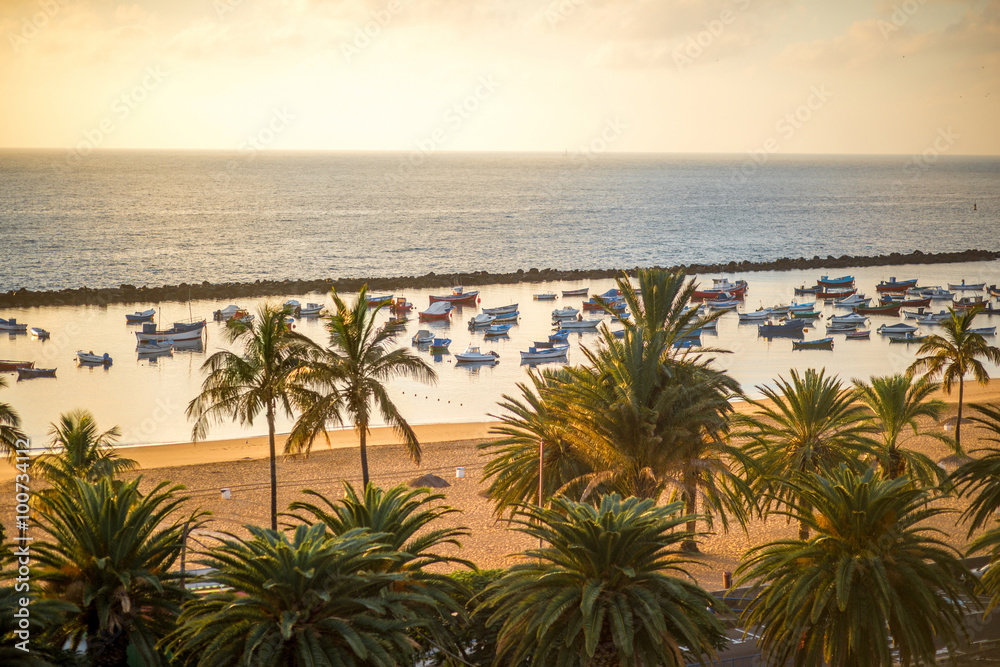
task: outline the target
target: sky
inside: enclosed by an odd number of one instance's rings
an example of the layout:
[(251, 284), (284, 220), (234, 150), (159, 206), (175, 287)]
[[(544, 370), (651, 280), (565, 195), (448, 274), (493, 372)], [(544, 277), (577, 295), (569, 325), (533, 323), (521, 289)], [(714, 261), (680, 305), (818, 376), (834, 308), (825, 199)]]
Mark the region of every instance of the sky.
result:
[(66, 149), (193, 149), (646, 152), (693, 153), (1000, 154), (1000, 0), (848, 0), (804, 2), (781, 0), (167, 0), (117, 3), (105, 0), (0, 0), (0, 147)]

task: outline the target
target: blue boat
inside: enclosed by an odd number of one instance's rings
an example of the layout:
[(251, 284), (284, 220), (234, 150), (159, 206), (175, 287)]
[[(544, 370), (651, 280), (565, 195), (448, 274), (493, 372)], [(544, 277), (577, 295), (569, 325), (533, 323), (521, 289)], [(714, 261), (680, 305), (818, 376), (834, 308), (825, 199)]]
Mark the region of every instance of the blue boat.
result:
[(855, 283), (855, 278), (852, 276), (844, 276), (836, 278), (830, 278), (824, 275), (817, 281), (817, 285), (827, 288), (834, 288), (853, 287)]
[(448, 351), (448, 347), (452, 341), (446, 338), (437, 338), (435, 337), (431, 343), (429, 350), (431, 354), (442, 354)]
[(506, 335), (510, 329), (514, 325), (510, 324), (502, 324), (500, 325), (493, 325), (484, 330), (484, 334), (486, 337)]
[(513, 311), (513, 312), (497, 314), (493, 317), (495, 317), (495, 322), (516, 321), (519, 315), (519, 311)]
[(792, 334), (793, 335), (801, 335), (807, 323), (806, 319), (794, 319), (781, 323), (770, 323), (758, 325), (758, 335), (766, 337), (771, 336)]
[(570, 332), (567, 328), (556, 332), (548, 336), (549, 341), (552, 342), (564, 341), (568, 339)]

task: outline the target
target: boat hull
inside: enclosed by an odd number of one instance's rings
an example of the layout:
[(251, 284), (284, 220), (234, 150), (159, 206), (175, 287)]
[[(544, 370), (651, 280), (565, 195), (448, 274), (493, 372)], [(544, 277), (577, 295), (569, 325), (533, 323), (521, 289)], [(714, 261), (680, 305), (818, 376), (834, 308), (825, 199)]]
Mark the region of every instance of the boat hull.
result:
[(11, 372), (19, 369), (30, 368), (34, 368), (34, 361), (0, 360), (0, 372)]
[(201, 339), (204, 328), (200, 327), (187, 330), (179, 330), (175, 329), (146, 332), (135, 332), (138, 343), (147, 343), (152, 342), (157, 343), (169, 341), (189, 341)]
[(42, 377), (48, 377), (55, 378), (57, 369), (53, 368), (49, 369), (19, 368), (17, 369), (18, 381)]
[(430, 303), (441, 302), (451, 303), (453, 305), (473, 305), (477, 302), (479, 291), (477, 290), (472, 292), (464, 293), (459, 295), (429, 296)]
[(878, 315), (899, 316), (902, 303), (892, 305), (871, 307), (856, 307), (852, 310), (859, 315)]

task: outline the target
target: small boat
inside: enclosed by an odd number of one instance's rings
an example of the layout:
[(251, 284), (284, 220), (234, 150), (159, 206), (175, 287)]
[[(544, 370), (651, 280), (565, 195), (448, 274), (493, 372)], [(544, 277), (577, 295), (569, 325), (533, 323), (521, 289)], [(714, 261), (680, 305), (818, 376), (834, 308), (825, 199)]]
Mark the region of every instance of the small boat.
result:
[(393, 293), (388, 295), (366, 295), (367, 306), (371, 308), (388, 303), (390, 306), (394, 298)]
[(463, 287), (454, 287), (451, 295), (436, 296), (434, 295), (429, 296), (430, 303), (441, 302), (446, 302), (455, 305), (475, 305), (478, 299), (479, 291), (477, 290), (465, 292)]
[(590, 287), (585, 287), (583, 288), (574, 289), (570, 290), (562, 290), (562, 297), (588, 296)]
[(855, 331), (859, 325), (857, 322), (845, 322), (843, 323), (831, 323), (826, 326), (826, 333), (845, 333)]
[(691, 300), (715, 300), (736, 298), (741, 300), (745, 295), (748, 289), (748, 283), (744, 280), (737, 280), (734, 284), (725, 279), (715, 279), (712, 289), (696, 290), (692, 293)]
[(454, 354), (455, 359), (459, 362), (474, 363), (496, 363), (499, 357), (498, 353), (494, 351), (490, 351), (486, 353), (481, 352), (478, 346), (469, 345), (464, 352)]
[(56, 378), (56, 368), (43, 369), (29, 368), (17, 368), (18, 381), (42, 377), (47, 377)]
[(137, 345), (136, 350), (139, 356), (146, 357), (163, 356), (172, 354), (173, 350), (173, 341), (165, 341), (163, 342), (153, 342), (141, 343)]
[(25, 333), (27, 330), (27, 325), (25, 324), (18, 323), (15, 318), (5, 319), (0, 317), (0, 331), (5, 331), (15, 333)]
[(983, 336), (992, 336), (996, 335), (996, 326), (992, 327), (986, 327), (974, 328), (968, 329), (969, 333), (974, 333)]
[(816, 302), (815, 301), (811, 302), (799, 304), (794, 302), (787, 307), (787, 312), (806, 311), (810, 311), (814, 309)]
[(840, 300), (833, 302), (834, 307), (847, 308), (852, 308), (856, 306), (867, 306), (871, 300), (871, 297), (866, 297), (862, 294), (857, 293)]
[(946, 299), (950, 300), (954, 298), (954, 292), (946, 290), (938, 286), (934, 286), (918, 290), (920, 295), (931, 298), (933, 300), (939, 300)]
[(891, 325), (881, 325), (876, 331), (884, 336), (896, 336), (914, 332), (917, 331), (917, 327), (905, 324), (904, 322)]
[(868, 318), (862, 315), (855, 313), (841, 316), (831, 316), (828, 321), (832, 324), (835, 323), (853, 323), (862, 324), (868, 321)]
[(819, 290), (815, 293), (816, 299), (829, 300), (838, 300), (849, 297), (857, 292), (857, 290), (853, 288), (849, 289), (841, 289)]
[(468, 325), (470, 329), (481, 327), (486, 327), (492, 324), (496, 320), (496, 316), (489, 314), (482, 313), (476, 315), (469, 320)]
[(619, 338), (620, 339), (624, 338), (625, 334), (625, 329), (621, 329), (619, 330), (615, 330), (611, 332), (615, 338)]
[(834, 341), (832, 337), (828, 337), (824, 338), (806, 341), (792, 341), (792, 350), (807, 349), (821, 349), (832, 350), (834, 345)]
[(889, 343), (896, 344), (906, 344), (923, 342), (929, 337), (926, 335), (916, 335), (912, 332), (899, 335), (888, 335)]
[(904, 307), (929, 307), (931, 302), (931, 297), (924, 297), (908, 299), (896, 299), (889, 296), (884, 296), (880, 298), (880, 303), (883, 305), (893, 305), (898, 304)]
[(553, 359), (557, 359), (566, 357), (570, 345), (560, 345), (546, 349), (542, 348), (530, 347), (527, 352), (521, 350), (520, 355), (522, 361), (535, 361)]
[(1000, 288), (997, 284), (993, 284), (986, 288), (987, 294), (992, 297), (996, 297), (1000, 298)]
[(769, 308), (748, 313), (737, 313), (739, 323), (744, 323), (761, 322), (767, 320), (772, 314)]
[(989, 302), (987, 298), (982, 296), (974, 296), (962, 297), (952, 302), (952, 307), (957, 310), (961, 309), (980, 308), (985, 306)]
[(790, 317), (796, 319), (815, 319), (819, 318), (821, 314), (817, 311), (790, 311)]
[(568, 340), (569, 334), (569, 330), (560, 330), (548, 336), (548, 340), (551, 342), (558, 342)]
[(403, 315), (399, 316), (393, 316), (389, 317), (386, 323), (387, 326), (394, 326), (400, 329), (403, 329), (409, 320), (408, 316)]
[(552, 348), (557, 346), (561, 343), (558, 341), (534, 341), (533, 344), (534, 348), (545, 349)]
[(860, 330), (856, 331), (850, 331), (845, 334), (847, 340), (866, 340), (870, 339), (871, 330)]
[(138, 343), (159, 342), (164, 342), (168, 340), (175, 342), (184, 341), (200, 340), (203, 334), (206, 322), (202, 320), (194, 323), (175, 323), (172, 328), (164, 330), (157, 330), (155, 323), (143, 323), (141, 331), (135, 332)]
[(627, 307), (624, 301), (619, 299), (606, 300), (604, 304), (598, 302), (594, 299), (588, 300), (590, 301), (583, 302), (582, 307), (584, 311), (603, 311), (607, 308), (621, 310)]
[(781, 304), (779, 305), (770, 307), (765, 309), (766, 310), (773, 315), (782, 315), (788, 313), (790, 306), (786, 304)]
[(155, 309), (149, 309), (144, 311), (125, 315), (126, 321), (128, 323), (138, 323), (150, 321), (155, 317)]
[(10, 372), (25, 368), (34, 368), (34, 362), (32, 361), (0, 360), (0, 372)]
[(893, 276), (888, 281), (882, 280), (876, 287), (877, 292), (904, 292), (916, 286), (917, 279), (903, 280), (899, 281)]
[(484, 336), (489, 337), (495, 337), (507, 335), (513, 324), (494, 324), (484, 330)]
[(781, 323), (769, 323), (758, 325), (758, 335), (764, 337), (783, 334), (794, 333), (801, 334), (808, 323), (806, 320), (791, 320)]
[(300, 317), (315, 317), (320, 315), (324, 307), (324, 304), (308, 303), (305, 307), (300, 307), (299, 311)]
[(87, 364), (91, 365), (95, 364), (112, 365), (112, 359), (107, 352), (102, 355), (95, 354), (91, 351), (87, 352), (79, 351), (76, 354), (81, 364)]
[(406, 297), (396, 297), (390, 305), (390, 312), (397, 315), (402, 315), (407, 313), (414, 308), (414, 304), (406, 300)]
[(589, 319), (585, 320), (566, 320), (558, 322), (558, 328), (561, 330), (596, 330), (603, 320), (601, 319)]
[(567, 308), (556, 309), (552, 311), (552, 317), (557, 319), (564, 318), (573, 318), (577, 316), (580, 312), (580, 310), (570, 307), (565, 307)]
[(672, 345), (674, 349), (689, 349), (693, 347), (701, 347), (701, 342), (699, 338), (682, 338), (684, 339), (676, 340)]
[(216, 321), (228, 321), (235, 318), (238, 319), (242, 319), (249, 315), (252, 317), (247, 310), (232, 304), (222, 309), (218, 310), (213, 313), (213, 319)]
[(740, 301), (735, 299), (722, 299), (720, 300), (707, 300), (703, 302), (709, 309), (716, 310), (735, 310), (740, 305)]
[(419, 321), (436, 321), (447, 320), (450, 316), (450, 312), (453, 307), (452, 303), (445, 301), (431, 302), (427, 310), (420, 312), (418, 317)]
[(794, 288), (794, 293), (796, 296), (803, 295), (814, 294), (818, 291), (820, 291), (824, 288), (818, 285), (815, 285), (810, 287), (804, 286)]
[(880, 315), (899, 316), (900, 310), (902, 304), (897, 302), (897, 303), (878, 306), (868, 306), (856, 307), (853, 309), (855, 313), (863, 315)]
[(955, 291), (980, 291), (984, 290), (986, 286), (985, 283), (971, 284), (967, 284), (964, 280), (958, 284), (948, 284), (949, 289)]
[(554, 300), (558, 297), (555, 293), (542, 293), (538, 294), (534, 294), (532, 299), (539, 301), (547, 301)]
[(41, 340), (44, 340), (50, 338), (50, 333), (46, 330), (39, 327), (32, 327), (29, 329), (31, 337)]
[(830, 278), (824, 275), (817, 282), (818, 286), (826, 288), (849, 288), (854, 287), (855, 279), (853, 276), (844, 276), (836, 278)]
[(518, 311), (518, 303), (492, 308), (482, 308), (482, 313), (492, 315), (497, 315), (513, 313)]
[(440, 338), (434, 337), (431, 343), (429, 350), (431, 354), (443, 354), (448, 352), (448, 347), (452, 341), (446, 338)]
[(435, 337), (431, 331), (420, 329), (411, 338), (412, 343), (417, 345), (431, 343)]
[(495, 315), (495, 322), (499, 323), (504, 322), (516, 322), (519, 316), (519, 311), (514, 311), (512, 312), (508, 312)]
[(929, 317), (933, 315), (933, 313), (924, 307), (920, 307), (915, 311), (900, 311), (905, 319), (916, 319)]

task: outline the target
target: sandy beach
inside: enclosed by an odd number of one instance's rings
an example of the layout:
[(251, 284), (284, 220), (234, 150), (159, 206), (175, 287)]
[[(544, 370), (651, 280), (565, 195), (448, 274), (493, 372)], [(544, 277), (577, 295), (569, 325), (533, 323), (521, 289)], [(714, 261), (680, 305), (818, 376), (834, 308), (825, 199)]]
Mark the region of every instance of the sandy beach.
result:
[[(518, 551), (530, 547), (532, 540), (496, 521), (490, 501), (483, 496), (482, 472), (486, 461), (475, 448), (489, 437), (490, 422), (428, 425), (416, 427), (424, 452), (421, 466), (414, 465), (388, 429), (376, 429), (369, 438), (369, 465), (373, 481), (386, 488), (429, 473), (439, 476), (451, 485), (440, 490), (448, 504), (462, 511), (444, 518), (447, 523), (469, 527), (470, 532), (457, 554), (484, 568), (509, 566)], [(185, 485), (189, 509), (200, 508), (213, 512), (202, 539), (220, 531), (241, 532), (243, 524), (268, 524), (268, 484), (267, 437), (127, 448), (119, 452), (140, 462), (145, 487), (164, 481)], [(336, 499), (342, 493), (342, 480), (360, 486), (360, 463), (353, 430), (331, 433), (331, 447), (318, 441), (310, 457), (279, 458), (277, 468), (280, 510), (299, 497), (302, 489), (312, 489)], [(699, 564), (691, 570), (703, 585), (713, 588), (722, 586), (722, 572), (734, 570), (742, 554), (753, 545), (795, 534), (795, 526), (789, 526), (782, 517), (766, 522), (754, 521), (745, 534), (737, 525), (727, 534), (719, 532), (704, 538)], [(1000, 401), (1000, 382), (986, 387), (966, 383), (966, 403)], [(906, 443), (938, 460), (950, 454), (943, 444), (923, 435)], [(965, 546), (965, 529), (954, 525), (955, 515), (947, 515), (937, 523), (957, 548)], [(962, 432), (966, 451), (982, 446), (972, 423)], [(940, 395), (950, 406), (943, 419), (956, 415), (957, 389), (950, 395)], [(2, 477), (5, 489), (12, 486), (13, 469), (4, 463)], [(940, 424), (922, 423), (921, 430), (941, 429)], [(231, 488), (231, 498), (223, 501), (220, 489)], [(10, 529), (11, 513), (3, 512), (2, 519)], [(743, 412), (751, 406), (740, 402), (736, 408)], [(455, 475), (458, 467), (464, 468), (464, 478)], [(279, 452), (285, 436), (278, 436)]]

